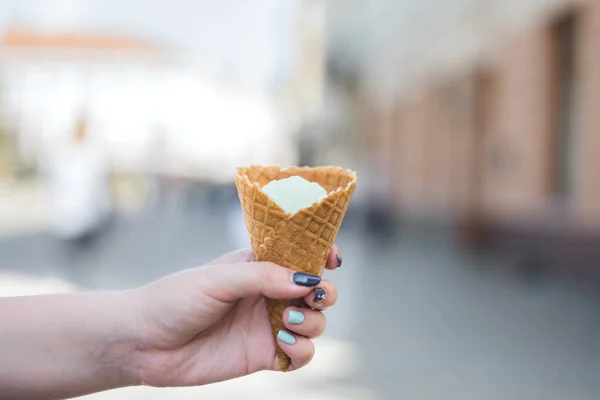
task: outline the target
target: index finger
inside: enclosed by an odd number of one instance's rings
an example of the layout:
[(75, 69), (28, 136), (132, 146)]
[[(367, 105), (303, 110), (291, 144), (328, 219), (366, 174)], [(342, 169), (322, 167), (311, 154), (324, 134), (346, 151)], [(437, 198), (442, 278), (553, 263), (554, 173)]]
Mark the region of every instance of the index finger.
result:
[(328, 258), (326, 263), (325, 268), (328, 269), (332, 270), (338, 268), (342, 265), (342, 260), (341, 253), (337, 245), (333, 244), (332, 250)]

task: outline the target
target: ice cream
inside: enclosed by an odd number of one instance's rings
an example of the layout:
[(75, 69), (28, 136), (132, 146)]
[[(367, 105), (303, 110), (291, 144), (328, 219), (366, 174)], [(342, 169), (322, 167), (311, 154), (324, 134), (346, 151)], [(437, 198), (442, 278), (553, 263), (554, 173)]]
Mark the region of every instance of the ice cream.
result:
[[(320, 276), (329, 257), (338, 232), (356, 186), (357, 178), (355, 172), (337, 167), (287, 167), (254, 165), (237, 169), (235, 180), (251, 244), (256, 261), (268, 261), (295, 271)], [(284, 310), (290, 306), (303, 307), (307, 306), (303, 299), (278, 299), (264, 298), (273, 337), (276, 344), (279, 331), (286, 329), (283, 319)], [(287, 371), (291, 362), (289, 357), (277, 344), (277, 355), (281, 371)], [(282, 213), (280, 207), (272, 207), (275, 202), (290, 213)]]
[(271, 199), (285, 211), (290, 214), (294, 214), (301, 210), (309, 207), (315, 203), (327, 197), (327, 192), (317, 183), (311, 182), (299, 176), (293, 176), (279, 180), (275, 180), (270, 182), (263, 187), (262, 191), (268, 195)]

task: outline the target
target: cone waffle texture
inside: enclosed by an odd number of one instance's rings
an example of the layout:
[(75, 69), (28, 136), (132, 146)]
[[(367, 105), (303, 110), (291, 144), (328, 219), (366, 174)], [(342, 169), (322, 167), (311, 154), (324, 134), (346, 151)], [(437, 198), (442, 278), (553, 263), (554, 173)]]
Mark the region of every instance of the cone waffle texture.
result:
[[(269, 261), (297, 271), (320, 276), (331, 251), (357, 182), (356, 173), (337, 167), (292, 167), (284, 168), (278, 167), (250, 166), (237, 169), (236, 184), (256, 261)], [(280, 208), (261, 188), (271, 181), (284, 179), (291, 176), (299, 176), (309, 181), (320, 184), (328, 193), (327, 197), (315, 204), (292, 215)], [(306, 306), (302, 299), (292, 300), (277, 300), (266, 298), (266, 303), (272, 330), (274, 337), (284, 328), (283, 319), (283, 312), (289, 305)], [(291, 359), (277, 346), (277, 354), (281, 371), (287, 371)]]

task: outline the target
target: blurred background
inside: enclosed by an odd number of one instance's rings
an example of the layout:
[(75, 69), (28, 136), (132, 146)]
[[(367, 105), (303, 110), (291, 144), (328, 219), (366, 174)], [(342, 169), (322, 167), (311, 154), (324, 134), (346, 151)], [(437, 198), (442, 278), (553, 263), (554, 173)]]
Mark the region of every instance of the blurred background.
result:
[(600, 183), (600, 112), (600, 1), (594, 0), (377, 0), (223, 0), (219, 1), (63, 0), (0, 0), (0, 296), (134, 287), (249, 244), (233, 180), (237, 164), (334, 164), (357, 170), (360, 182), (338, 238), (344, 257), (344, 267), (328, 276), (340, 286), (339, 305), (328, 312), (328, 333), (317, 341), (316, 360), (306, 370), (292, 374), (260, 374), (203, 388), (173, 389), (130, 388), (93, 395), (89, 399), (231, 398), (292, 399), (600, 399)]

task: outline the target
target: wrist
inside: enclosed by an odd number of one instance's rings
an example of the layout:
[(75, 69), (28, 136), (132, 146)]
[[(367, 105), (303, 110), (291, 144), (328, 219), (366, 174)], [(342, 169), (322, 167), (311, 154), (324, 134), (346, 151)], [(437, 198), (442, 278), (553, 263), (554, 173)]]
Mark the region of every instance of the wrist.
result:
[(135, 290), (105, 293), (97, 300), (102, 302), (101, 307), (107, 318), (100, 316), (99, 321), (108, 321), (101, 330), (102, 334), (101, 343), (97, 351), (93, 356), (97, 364), (98, 372), (109, 380), (108, 384), (112, 387), (121, 387), (139, 385), (141, 382), (139, 378), (137, 363), (138, 341), (138, 334), (136, 325), (137, 305), (137, 298)]

